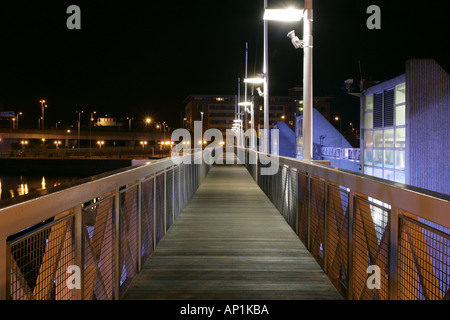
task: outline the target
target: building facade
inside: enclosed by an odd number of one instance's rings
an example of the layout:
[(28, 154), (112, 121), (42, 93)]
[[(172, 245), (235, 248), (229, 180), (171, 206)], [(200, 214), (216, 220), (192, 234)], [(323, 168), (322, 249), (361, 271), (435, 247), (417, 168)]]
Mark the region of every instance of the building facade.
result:
[(450, 171), (447, 164), (450, 154), (450, 75), (432, 59), (415, 59), (406, 61), (405, 73), (395, 78), (379, 83), (364, 90), (361, 97), (361, 154), (364, 173), (370, 175), (445, 194), (450, 194)]
[[(194, 121), (203, 121), (203, 131), (213, 128), (221, 130), (225, 134), (227, 129), (231, 129), (238, 111), (237, 104), (237, 96), (233, 95), (199, 95), (191, 94), (184, 100), (185, 106), (185, 114), (184, 127), (190, 131), (194, 131)], [(272, 128), (274, 124), (279, 121), (284, 121), (291, 129), (295, 129), (295, 109), (296, 103), (292, 97), (286, 96), (273, 96), (269, 98), (269, 127)], [(254, 127), (257, 132), (264, 127), (264, 120), (263, 99), (259, 97), (255, 97), (254, 102)], [(245, 113), (242, 117), (244, 125), (244, 130), (251, 129), (251, 117), (250, 113)]]

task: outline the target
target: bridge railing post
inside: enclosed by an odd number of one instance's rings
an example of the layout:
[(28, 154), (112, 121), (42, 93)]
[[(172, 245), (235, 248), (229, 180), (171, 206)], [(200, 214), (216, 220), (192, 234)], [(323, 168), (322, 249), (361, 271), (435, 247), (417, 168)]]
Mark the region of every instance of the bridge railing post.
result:
[(398, 276), (398, 257), (399, 235), (399, 211), (397, 207), (391, 206), (389, 217), (389, 223), (390, 227), (389, 232), (389, 277), (389, 300), (397, 300)]
[(75, 289), (75, 300), (84, 300), (84, 285), (85, 281), (84, 276), (84, 252), (83, 229), (84, 224), (83, 219), (83, 210), (81, 205), (77, 205), (75, 212), (75, 218), (74, 220), (75, 224), (74, 228), (75, 232), (75, 263), (79, 268), (81, 272), (81, 289)]
[(120, 289), (121, 269), (120, 262), (121, 264), (120, 253), (121, 253), (120, 246), (121, 241), (120, 232), (120, 189), (116, 187), (114, 198), (115, 202), (114, 203), (114, 216), (115, 224), (114, 231), (115, 235), (114, 262), (115, 267), (114, 270), (114, 299), (119, 301), (120, 297)]

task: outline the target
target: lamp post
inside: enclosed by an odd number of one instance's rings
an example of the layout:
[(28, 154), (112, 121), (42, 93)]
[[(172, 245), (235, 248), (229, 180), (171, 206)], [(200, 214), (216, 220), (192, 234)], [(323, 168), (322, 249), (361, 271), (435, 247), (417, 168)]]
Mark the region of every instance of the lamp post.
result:
[(304, 103), (303, 108), (303, 160), (313, 160), (313, 54), (312, 50), (313, 46), (312, 23), (313, 19), (313, 0), (305, 0), (304, 2), (305, 8), (303, 25), (304, 51), (304, 56), (303, 75), (304, 79), (303, 98)]
[[(263, 136), (263, 152), (268, 153), (269, 151), (268, 145), (269, 141), (269, 131), (268, 133), (269, 125), (269, 90), (268, 83), (269, 79), (268, 66), (268, 20), (264, 18), (264, 40), (263, 44), (264, 48), (263, 61), (264, 86), (264, 128), (266, 132)], [(264, 10), (267, 11), (267, 0), (264, 0)]]
[(92, 146), (91, 142), (92, 138), (92, 124), (94, 120), (94, 114), (96, 114), (96, 111), (92, 111), (90, 116), (89, 129), (89, 154), (91, 157), (91, 152)]
[[(266, 4), (265, 6), (264, 21), (270, 20), (281, 21), (299, 21), (304, 17), (303, 30), (304, 41), (299, 41), (297, 37), (295, 40), (298, 41), (294, 44), (296, 48), (303, 47), (304, 52), (303, 73), (303, 87), (304, 95), (303, 99), (304, 103), (303, 110), (303, 160), (312, 160), (313, 150), (313, 138), (312, 105), (313, 99), (312, 76), (312, 46), (313, 42), (312, 33), (312, 22), (313, 18), (312, 5), (312, 0), (305, 0), (304, 3), (305, 7), (303, 11), (296, 9), (267, 9)], [(264, 48), (265, 46), (264, 72), (266, 81), (266, 85), (268, 81), (267, 69), (268, 70), (266, 54), (267, 56), (267, 39), (266, 22), (265, 25), (265, 34)], [(266, 111), (268, 114), (268, 104), (266, 109), (266, 92), (264, 92), (265, 102), (264, 116), (266, 120)], [(291, 32), (287, 36), (292, 37)], [(263, 125), (266, 127), (266, 121)]]
[(82, 111), (77, 111), (78, 115), (78, 149), (80, 149), (80, 135), (81, 119), (81, 113), (84, 113), (83, 109)]
[[(43, 129), (44, 129), (44, 103), (47, 101), (43, 100), (40, 100), (41, 106), (41, 114), (42, 112), (41, 118), (42, 120), (40, 124), (42, 130)], [(46, 105), (45, 105), (46, 108), (48, 106)]]
[(339, 121), (339, 125), (340, 129), (339, 131), (342, 135), (342, 119), (338, 116), (337, 115), (334, 119), (335, 121)]
[(16, 125), (16, 129), (19, 129), (19, 115), (20, 117), (23, 113), (22, 112), (18, 112), (16, 118), (17, 118)]
[[(254, 136), (254, 104), (253, 99), (252, 97), (252, 102), (249, 102), (251, 109), (250, 111), (251, 115), (251, 142), (250, 144), (252, 149), (256, 148), (255, 147), (254, 142), (255, 137)], [(245, 78), (244, 81), (245, 84), (249, 83), (254, 84), (260, 84), (265, 82), (265, 78), (263, 77), (258, 77), (254, 78)]]
[(127, 117), (127, 119), (129, 123), (129, 131), (131, 131), (131, 123), (133, 119), (134, 121), (134, 117)]

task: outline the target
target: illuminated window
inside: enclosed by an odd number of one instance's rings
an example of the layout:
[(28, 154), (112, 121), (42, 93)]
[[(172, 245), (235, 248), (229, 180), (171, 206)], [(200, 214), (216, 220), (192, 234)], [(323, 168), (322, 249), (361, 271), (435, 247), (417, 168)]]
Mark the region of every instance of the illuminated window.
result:
[(395, 87), (395, 104), (397, 104), (404, 103), (406, 100), (406, 85), (407, 84), (403, 83), (398, 85)]
[(366, 113), (368, 111), (372, 111), (373, 109), (373, 95), (369, 95), (371, 96), (367, 96), (365, 102), (365, 109)]
[(395, 131), (395, 147), (398, 148), (405, 148), (406, 146), (406, 130), (403, 126), (403, 128), (396, 128)]
[(373, 146), (373, 131), (365, 131), (364, 137), (365, 143), (366, 148), (372, 148)]
[(389, 148), (395, 147), (394, 146), (394, 129), (387, 129), (385, 130), (384, 131), (384, 147)]
[(405, 105), (400, 105), (402, 106), (397, 106), (395, 109), (395, 124), (396, 126), (400, 126), (405, 125)]

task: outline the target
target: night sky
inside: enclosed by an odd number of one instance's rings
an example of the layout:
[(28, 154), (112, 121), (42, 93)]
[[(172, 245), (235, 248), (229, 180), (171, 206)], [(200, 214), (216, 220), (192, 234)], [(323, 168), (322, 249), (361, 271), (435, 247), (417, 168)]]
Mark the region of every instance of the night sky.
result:
[[(245, 42), (249, 45), (248, 76), (262, 71), (263, 39), (263, 0), (191, 1), (46, 1), (34, 0), (0, 4), (0, 109), (4, 111), (23, 111), (22, 126), (36, 127), (40, 111), (39, 99), (47, 99), (46, 125), (52, 125), (59, 120), (65, 125), (77, 123), (76, 110), (82, 109), (87, 113), (93, 110), (119, 118), (130, 116), (143, 120), (146, 115), (157, 120), (170, 122), (178, 128), (184, 107), (183, 101), (188, 94), (237, 94), (237, 79), (245, 74)], [(346, 115), (347, 119), (359, 118), (358, 99), (345, 94), (342, 81), (352, 77), (357, 84), (360, 79), (359, 61), (363, 78), (382, 81), (404, 73), (405, 60), (411, 58), (433, 58), (450, 72), (449, 27), (450, 1), (416, 1), (314, 0), (314, 95), (333, 95), (337, 97), (333, 112)], [(286, 34), (293, 29), (302, 38), (302, 23), (288, 24), (269, 22), (269, 70), (271, 95), (287, 95), (289, 88), (302, 84), (303, 51), (294, 49)], [(81, 30), (70, 30), (66, 28), (67, 6), (75, 4), (81, 8)], [(373, 3), (381, 7), (381, 30), (367, 30), (367, 7)], [(268, 1), (271, 8), (295, 4), (301, 7), (304, 1)]]

